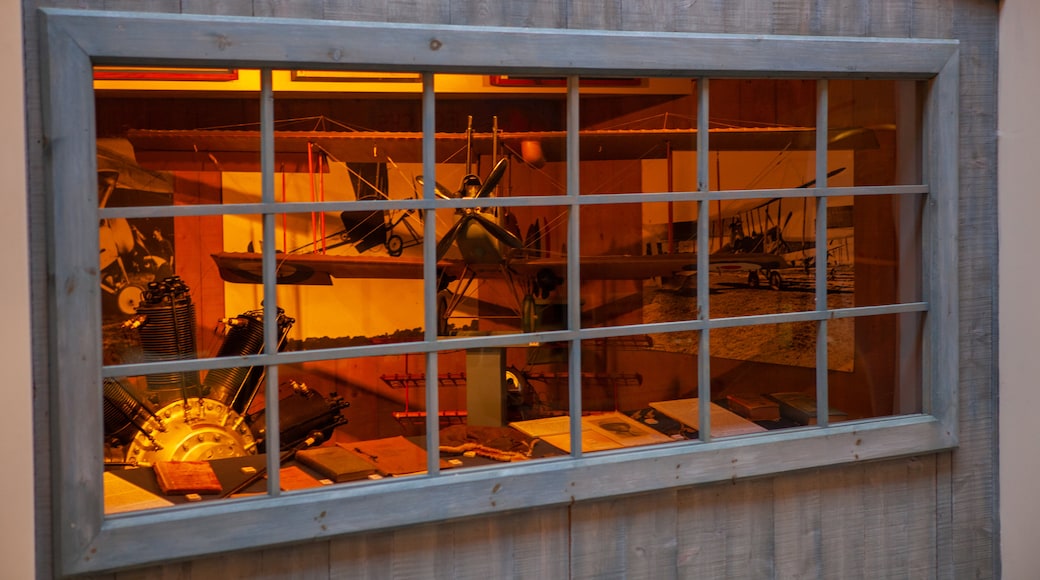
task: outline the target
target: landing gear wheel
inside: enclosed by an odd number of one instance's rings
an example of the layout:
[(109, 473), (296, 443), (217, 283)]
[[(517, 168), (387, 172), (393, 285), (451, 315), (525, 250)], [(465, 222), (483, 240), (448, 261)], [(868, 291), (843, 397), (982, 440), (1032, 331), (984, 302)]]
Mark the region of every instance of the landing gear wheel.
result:
[(776, 290), (781, 290), (783, 287), (783, 281), (781, 275), (777, 272), (774, 271), (769, 274), (769, 285), (771, 289)]
[(401, 255), (403, 250), (403, 241), (401, 237), (395, 234), (389, 237), (386, 242), (386, 247), (390, 256), (397, 257)]
[(521, 329), (523, 333), (535, 332), (535, 327), (536, 316), (535, 309), (535, 301), (533, 297), (527, 294), (523, 299), (521, 306)]
[(748, 272), (748, 276), (747, 283), (749, 288), (753, 289), (757, 289), (760, 285), (760, 280), (759, 275), (757, 271), (752, 270)]
[(141, 302), (144, 290), (140, 287), (132, 284), (129, 284), (117, 290), (116, 299), (120, 312), (127, 315), (131, 315), (136, 314), (137, 308)]
[(522, 372), (515, 367), (509, 366), (505, 372), (505, 383), (507, 392), (522, 395), (526, 393), (528, 385), (527, 381)]

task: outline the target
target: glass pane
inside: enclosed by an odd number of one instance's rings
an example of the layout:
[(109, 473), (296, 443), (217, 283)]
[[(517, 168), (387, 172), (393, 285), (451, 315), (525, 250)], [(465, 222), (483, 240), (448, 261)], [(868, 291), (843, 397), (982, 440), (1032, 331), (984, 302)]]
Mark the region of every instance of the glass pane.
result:
[(439, 436), (442, 461), (453, 467), (476, 467), (565, 455), (569, 448), (568, 433), (569, 408), (567, 361), (568, 346), (564, 343), (553, 343), (532, 347), (480, 348), (446, 352), (439, 355), (439, 393), (442, 414)]
[[(817, 325), (814, 321), (782, 324), (765, 324), (752, 326), (715, 329), (711, 331), (711, 353), (713, 358), (764, 364), (814, 368), (816, 363), (815, 357)], [(756, 365), (751, 364), (748, 369), (757, 369)], [(713, 365), (713, 375), (716, 370)]]
[(695, 80), (687, 78), (596, 78), (582, 77), (580, 85), (580, 123), (581, 194), (696, 191), (696, 131), (697, 93)]
[(99, 266), (103, 313), (106, 322), (134, 315), (150, 284), (160, 281), (176, 274), (175, 267), (176, 227), (174, 218), (112, 218), (99, 221)]
[(710, 190), (745, 190), (786, 188), (812, 185), (815, 173), (816, 82), (811, 80), (787, 79), (712, 79), (710, 86)]
[[(283, 70), (272, 73), (275, 91), (275, 197), (278, 202), (407, 199), (421, 196), (422, 138), (421, 74), (408, 72)], [(368, 240), (355, 245), (360, 252), (381, 246)]]
[[(293, 313), (296, 324), (289, 338), (289, 349), (296, 350), (419, 340), (423, 338), (423, 293), (421, 248), (412, 245), (397, 256), (388, 256), (385, 249), (392, 235), (384, 212), (347, 211), (334, 213), (291, 214), (278, 216), (283, 243), (288, 239), (289, 252), (278, 254), (278, 287), (280, 305)], [(361, 252), (360, 246), (382, 240), (379, 249)], [(253, 292), (262, 293), (262, 286), (251, 286)]]
[[(355, 247), (364, 242), (355, 232), (367, 224), (355, 219), (361, 213), (379, 230), (384, 229), (383, 212), (360, 212), (345, 211), (337, 213), (321, 212), (274, 215), (276, 238), (276, 265), (279, 305), (292, 321), (292, 331), (287, 337), (287, 350), (305, 350), (367, 344), (419, 340), (423, 337), (422, 272), (420, 250), (411, 244), (397, 256), (388, 256), (385, 251), (360, 254)], [(219, 274), (225, 283), (221, 289), (229, 314), (254, 307), (263, 300), (262, 271), (262, 220), (257, 216), (223, 216), (223, 252), (215, 252), (211, 259), (219, 266)], [(418, 217), (419, 211), (405, 212)]]
[(581, 241), (582, 255), (580, 259), (582, 310), (581, 318), (583, 327), (594, 327), (696, 319), (696, 202), (661, 202), (595, 205), (581, 207)]
[(562, 207), (525, 206), (490, 208), (478, 212), (438, 210), (436, 216), (442, 254), (438, 264), (438, 308), (442, 326), (439, 333), (444, 336), (470, 336), (481, 333), (524, 332), (558, 330), (567, 328), (566, 273), (567, 211)]
[(850, 304), (847, 296), (852, 295), (854, 306), (870, 306), (921, 301), (923, 297), (922, 282), (922, 249), (921, 244), (924, 195), (871, 195), (852, 198), (832, 198), (828, 200), (828, 288), (833, 291), (829, 299), (829, 307), (835, 308)]
[(914, 81), (868, 80), (833, 80), (828, 83), (829, 102), (829, 147), (828, 168), (847, 167), (854, 176), (852, 185), (861, 186), (907, 185), (921, 183), (920, 104), (921, 85)]
[(923, 329), (924, 313), (906, 313), (836, 320), (828, 322), (828, 355), (841, 365), (831, 365), (829, 380), (831, 406), (839, 412), (831, 417), (858, 419), (923, 412), (922, 391)]
[(566, 193), (566, 82), (563, 78), (487, 75), (438, 74), (435, 78), (436, 104), (436, 131), (437, 191), (446, 198), (560, 195)]
[[(566, 193), (566, 96), (564, 79), (474, 75), (437, 75), (436, 191), (445, 203), (472, 197), (495, 199), (488, 206), (299, 212), (274, 215), (275, 239), (265, 240), (261, 215), (106, 219), (98, 222), (105, 365), (251, 355), (263, 352), (262, 249), (270, 243), (277, 251), (279, 349), (300, 350), (423, 340), (422, 240), (425, 217), (435, 216), (438, 245), (438, 335), (463, 337), (567, 329), (567, 207), (497, 199)], [(281, 476), (283, 491), (425, 472), (428, 378), (423, 353), (314, 362), (279, 367), (280, 450), (266, 450), (265, 368), (252, 366), (107, 379), (104, 386), (106, 497), (133, 485), (152, 493), (137, 509), (189, 502), (187, 491), (162, 489), (155, 465), (191, 462), (212, 478), (210, 487), (191, 490), (207, 499), (266, 491), (265, 452), (287, 453)], [(712, 318), (814, 310), (816, 261), (825, 250), (829, 309), (921, 301), (921, 194), (836, 196), (827, 198), (827, 239), (816, 240), (815, 153), (816, 81), (754, 79), (711, 82), (710, 187), (721, 198), (709, 201), (710, 297)], [(279, 203), (409, 200), (422, 196), (421, 81), (415, 73), (275, 71), (275, 200)], [(98, 202), (102, 208), (260, 202), (257, 71), (239, 71), (254, 83), (220, 98), (199, 97), (178, 83), (186, 68), (139, 94), (98, 83)], [(439, 353), (436, 382), (441, 469), (563, 455), (570, 451), (569, 348), (565, 342)], [(697, 201), (582, 205), (580, 219), (581, 325), (589, 327), (696, 320)], [(581, 81), (581, 194), (688, 192), (697, 189), (696, 83), (691, 79), (587, 79)], [(698, 438), (698, 331), (583, 340), (580, 384), (584, 451), (617, 449)], [(712, 329), (711, 333), (711, 432), (717, 438), (813, 423), (817, 322)], [(827, 339), (832, 421), (921, 412), (921, 314), (830, 320)], [(835, 80), (830, 86), (829, 187), (919, 182), (917, 84)], [(725, 191), (803, 188), (809, 196), (742, 199)], [(349, 473), (332, 467), (330, 456), (356, 465)], [(409, 468), (385, 463), (394, 453), (407, 457)], [(234, 82), (213, 76), (190, 82)]]
[(223, 199), (220, 185), (222, 172), (259, 172), (259, 71), (252, 69), (149, 68), (137, 67), (95, 67), (95, 96), (100, 207), (235, 203), (235, 199)]
[[(105, 513), (112, 513), (171, 506), (198, 501), (265, 493), (263, 430), (257, 428), (255, 417), (247, 411), (255, 399), (249, 399), (263, 383), (263, 369), (240, 368), (198, 372), (173, 373), (106, 379), (103, 388), (105, 479)], [(222, 389), (232, 379), (241, 380), (243, 388), (235, 393)], [(199, 395), (212, 386), (212, 393)]]
[(816, 198), (803, 197), (736, 200), (718, 200), (710, 202), (714, 251), (709, 258), (711, 269), (710, 315), (714, 318), (815, 310), (815, 271), (812, 266), (815, 253)]
[[(582, 392), (582, 427), (583, 451), (590, 452), (627, 448), (681, 440), (690, 431), (684, 425), (663, 415), (654, 408), (654, 404), (688, 395), (687, 389), (696, 375), (696, 357), (678, 348), (672, 351), (656, 347), (654, 339), (644, 334), (582, 341), (582, 371), (580, 381)], [(569, 451), (569, 418), (566, 413), (569, 372), (567, 365), (567, 345), (559, 343), (528, 348), (523, 366), (512, 368), (524, 401), (531, 400), (535, 403), (521, 406), (522, 416), (531, 418), (510, 424), (528, 435), (540, 437), (562, 451)], [(683, 342), (681, 337), (673, 336), (672, 347)]]
[[(647, 426), (671, 439), (682, 439), (689, 429), (663, 415), (658, 403), (696, 396), (697, 356), (698, 332), (675, 332), (650, 335), (634, 335), (582, 341), (583, 389), (583, 408), (590, 412), (611, 414), (620, 413)], [(659, 443), (667, 440), (655, 437)]]
[[(766, 429), (786, 428), (799, 425), (793, 411), (788, 409), (782, 401), (791, 393), (815, 393), (816, 342), (818, 325), (815, 321), (717, 329), (711, 331), (711, 348), (712, 402), (727, 409), (738, 417)], [(744, 423), (722, 413), (717, 426), (713, 420), (712, 429), (713, 437), (741, 434), (740, 426), (749, 427)]]
[[(319, 361), (280, 367), (280, 431), (282, 456), (281, 489), (291, 491), (335, 484), (349, 484), (421, 474), (427, 471), (425, 392), (426, 387), (425, 354), (405, 354), (389, 356)], [(262, 430), (266, 422), (259, 412), (255, 424)], [(441, 416), (457, 418), (448, 411)]]
[[(582, 446), (585, 453), (672, 442), (679, 437), (678, 425), (675, 433), (666, 433), (658, 429), (650, 401), (674, 397), (676, 388), (669, 371), (680, 372), (679, 368), (667, 368), (661, 358), (682, 358), (678, 354), (661, 353), (650, 348), (651, 342), (647, 336), (628, 336), (613, 338), (582, 341), (582, 368), (580, 382), (582, 393)], [(545, 344), (528, 350), (528, 365), (516, 371), (536, 400), (548, 402), (543, 418), (511, 423), (513, 427), (531, 436), (537, 436), (564, 452), (570, 451), (570, 417), (553, 409), (565, 403), (567, 381), (571, 378), (567, 366), (567, 345), (562, 344)]]
[[(242, 216), (203, 216), (199, 217), (114, 219), (100, 220), (99, 235), (101, 243), (100, 266), (103, 360), (105, 365), (191, 359), (215, 356), (257, 354), (262, 343), (262, 322), (237, 324), (242, 319), (262, 321), (261, 297), (254, 282), (259, 279), (259, 263), (229, 264), (213, 258), (226, 248), (223, 235), (225, 222), (250, 219)], [(246, 332), (246, 326), (260, 333), (251, 352), (226, 351), (222, 345), (232, 333)], [(244, 277), (248, 284), (226, 284), (222, 277)], [(288, 318), (283, 326), (292, 326), (292, 320)]]

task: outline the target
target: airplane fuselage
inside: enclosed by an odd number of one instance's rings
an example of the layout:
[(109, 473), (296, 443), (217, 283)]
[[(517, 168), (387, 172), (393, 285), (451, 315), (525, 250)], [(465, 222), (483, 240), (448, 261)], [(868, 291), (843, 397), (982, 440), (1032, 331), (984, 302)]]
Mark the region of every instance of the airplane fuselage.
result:
[(498, 264), (504, 261), (500, 243), (487, 230), (484, 225), (475, 220), (468, 220), (459, 230), (456, 240), (457, 246), (464, 262), (471, 265), (484, 264)]

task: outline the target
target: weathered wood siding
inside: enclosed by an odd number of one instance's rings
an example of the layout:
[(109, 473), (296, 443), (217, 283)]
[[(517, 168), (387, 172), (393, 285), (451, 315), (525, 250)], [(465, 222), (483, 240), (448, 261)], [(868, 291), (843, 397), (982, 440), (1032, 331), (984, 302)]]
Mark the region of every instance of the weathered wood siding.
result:
[[(243, 553), (234, 553), (97, 577), (127, 579), (292, 578), (654, 578), (971, 578), (997, 576), (995, 435), (996, 133), (996, 1), (983, 0), (513, 0), (101, 0), (24, 1), (32, 238), (33, 248), (45, 248), (37, 18), (36, 7), (51, 6), (115, 10), (348, 20), (668, 31), (941, 38), (961, 40), (960, 219), (960, 448), (950, 453), (780, 475), (470, 520), (444, 523)], [(38, 569), (42, 578), (51, 576), (48, 405), (46, 358), (36, 355)], [(36, 323), (32, 346), (37, 354), (47, 352), (45, 303), (37, 301), (32, 308)], [(46, 262), (34, 260), (33, 284), (45, 288)]]

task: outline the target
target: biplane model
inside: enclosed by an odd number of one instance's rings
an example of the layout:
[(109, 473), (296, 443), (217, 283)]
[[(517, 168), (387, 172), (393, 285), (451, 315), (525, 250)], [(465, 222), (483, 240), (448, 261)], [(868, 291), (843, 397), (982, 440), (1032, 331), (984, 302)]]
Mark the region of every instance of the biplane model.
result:
[[(441, 290), (438, 308), (443, 329), (473, 283), (483, 279), (505, 280), (513, 295), (513, 307), (524, 330), (532, 330), (535, 322), (535, 297), (545, 297), (565, 282), (567, 258), (537, 251), (513, 229), (506, 227), (492, 209), (472, 207), (458, 210), (455, 222), (439, 238), (436, 255)], [(331, 285), (333, 279), (422, 279), (423, 267), (421, 257), (409, 254), (388, 256), (364, 252), (354, 255), (285, 252), (277, 254), (277, 284)], [(371, 159), (376, 144), (385, 157), (415, 163), (416, 143), (422, 139), (422, 134), (374, 132), (317, 134), (310, 132), (278, 132), (275, 144), (284, 152), (301, 152), (314, 140), (338, 160)], [(695, 252), (657, 254), (584, 256), (579, 259), (581, 280), (644, 280), (678, 275), (689, 284), (698, 265)], [(665, 156), (664, 142), (693, 150), (696, 142), (694, 129), (660, 129), (652, 130), (582, 130), (580, 137), (581, 160), (632, 159), (655, 149)], [(541, 156), (562, 160), (565, 133), (553, 131), (510, 133), (496, 131), (490, 136), (465, 134), (466, 142), (460, 147), (460, 133), (436, 134), (437, 160), (445, 159), (460, 149), (497, 158), (494, 142), (518, 152), (525, 142), (538, 141)], [(207, 151), (207, 143), (226, 151), (251, 151), (259, 141), (255, 132), (199, 131), (136, 131), (127, 135), (136, 147), (150, 148), (161, 142), (164, 150)], [(786, 148), (811, 148), (814, 144), (813, 129), (785, 128), (711, 130), (710, 147), (721, 150), (778, 150)], [(712, 270), (748, 273), (749, 284), (761, 276), (779, 288), (779, 270), (792, 267), (781, 253), (733, 246), (714, 251), (708, 259)], [(224, 251), (212, 255), (224, 280), (231, 283), (257, 284), (261, 282), (261, 253)], [(481, 198), (492, 195), (506, 171), (509, 157), (501, 158), (483, 181), (469, 173), (455, 192), (438, 184), (435, 189), (440, 197)], [(877, 145), (871, 132), (844, 132), (832, 146), (849, 149)], [(344, 212), (342, 220), (365, 218), (358, 212)], [(371, 222), (392, 223), (374, 211)]]
[[(496, 278), (505, 280), (512, 291), (515, 309), (524, 331), (532, 331), (537, 320), (535, 297), (545, 298), (564, 282), (567, 266), (567, 258), (545, 256), (524, 242), (519, 235), (501, 223), (493, 212), (480, 208), (459, 209), (460, 216), (439, 239), (436, 252), (440, 288), (455, 283), (453, 290), (442, 292), (438, 307), (441, 329), (447, 329), (447, 322), (461, 303), (471, 285), (481, 279)], [(306, 254), (277, 254), (277, 284), (331, 285), (333, 278), (421, 279), (423, 270), (422, 257), (414, 256), (340, 255), (309, 253)], [(639, 280), (685, 274), (696, 272), (696, 253), (673, 253), (635, 256), (625, 255), (590, 256), (580, 258), (580, 275), (583, 280)], [(748, 252), (739, 250), (714, 252), (709, 259), (710, 267), (728, 271), (762, 272), (768, 278), (789, 265), (779, 254), (758, 251)], [(234, 283), (261, 283), (261, 255), (254, 252), (220, 252), (213, 255), (223, 280)], [(492, 194), (506, 170), (509, 158), (502, 158), (483, 182), (469, 174), (453, 196), (480, 199)], [(437, 185), (438, 194), (446, 197), (448, 189)], [(447, 257), (452, 247), (457, 248), (459, 257)]]

